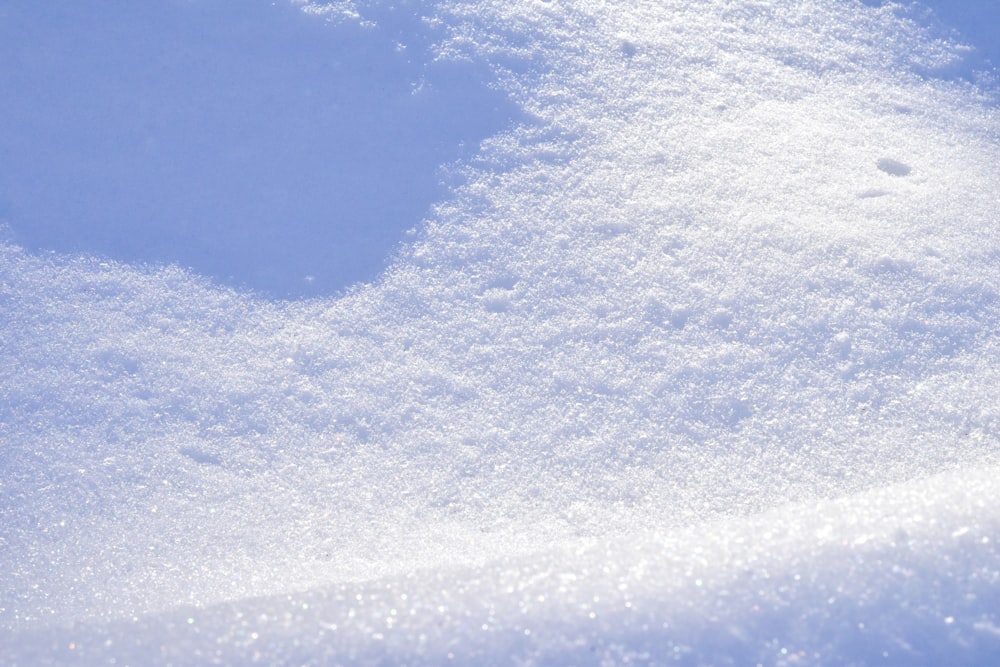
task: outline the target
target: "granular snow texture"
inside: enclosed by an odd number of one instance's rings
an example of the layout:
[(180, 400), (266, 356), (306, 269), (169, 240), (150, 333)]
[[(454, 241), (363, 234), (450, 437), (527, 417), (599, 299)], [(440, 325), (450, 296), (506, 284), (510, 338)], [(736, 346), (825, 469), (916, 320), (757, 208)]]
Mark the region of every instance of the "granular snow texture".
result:
[(1000, 242), (1000, 126), (988, 93), (948, 75), (963, 52), (893, 6), (878, 8), (841, 0), (594, 2), (480, 1), (451, 3), (297, 3), (320, 22), (424, 26), (428, 60), (473, 63), (525, 118), (486, 140), (472, 158), (442, 166), (450, 189), (375, 281), (333, 297), (279, 303), (219, 286), (186, 270), (2, 246), (0, 290), (0, 661), (10, 664), (575, 664), (983, 664), (1000, 660), (1000, 400)]

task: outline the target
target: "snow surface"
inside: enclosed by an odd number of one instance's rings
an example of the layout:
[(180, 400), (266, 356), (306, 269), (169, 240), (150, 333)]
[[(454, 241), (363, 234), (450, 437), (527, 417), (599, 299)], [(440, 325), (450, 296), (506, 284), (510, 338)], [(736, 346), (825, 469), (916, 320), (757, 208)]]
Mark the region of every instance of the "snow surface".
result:
[(328, 295), (355, 282), (375, 279), (404, 231), (416, 225), (432, 203), (446, 194), (434, 172), (439, 165), (473, 153), (480, 140), (510, 124), (517, 108), (487, 84), (471, 63), (434, 62), (420, 56), (433, 36), (416, 31), (402, 17), (381, 28), (345, 21), (329, 24), (290, 5), (240, 0), (166, 0), (130, 2), (7, 3), (0, 16), (0, 87), (6, 95), (0, 113), (0, 159), (18, 168), (0, 170), (0, 217), (8, 218), (19, 244), (29, 249), (104, 255), (131, 262), (173, 262), (226, 282), (277, 297)]
[[(165, 218), (150, 224), (179, 237), (146, 244), (45, 249), (17, 220), (47, 215), (86, 245), (90, 236), (140, 235), (159, 209), (136, 186), (172, 199), (205, 176), (157, 183), (154, 168), (129, 182), (136, 147), (112, 148), (80, 127), (116, 133), (119, 116), (96, 114), (83, 126), (18, 101), (5, 105), (5, 124), (48, 122), (53, 133), (4, 134), (2, 196), (11, 202), (9, 239), (0, 246), (0, 663), (55, 664), (990, 664), (1000, 659), (1000, 400), (1000, 241), (1000, 122), (988, 71), (963, 65), (968, 50), (918, 10), (841, 0), (598, 2), (365, 2), (293, 4), (169, 3), (182, 43), (193, 29), (217, 36), (237, 25), (254, 37), (276, 22), (276, 41), (239, 66), (228, 64), (234, 42), (222, 41), (220, 73), (251, 71), (306, 43), (299, 61), (234, 93), (248, 116), (223, 148), (247, 147), (234, 164), (257, 169), (280, 127), (295, 135), (286, 164), (318, 164), (353, 132), (285, 116), (271, 126), (261, 94), (280, 82), (278, 98), (324, 80), (322, 31), (359, 40), (334, 56), (360, 90), (375, 52), (388, 38), (415, 60), (399, 77), (377, 74), (413, 95), (459, 80), (475, 99), (463, 113), (429, 119), (431, 139), (417, 130), (411, 145), (434, 155), (444, 194), (403, 192), (412, 219), (372, 223), (380, 232), (417, 225), (377, 279), (332, 296), (286, 301), (238, 289), (257, 268), (255, 251), (226, 251), (243, 234), (282, 235), (270, 213), (246, 222), (239, 195), (255, 191), (236, 170), (219, 175), (220, 199), (192, 198), (191, 211), (221, 219), (207, 236), (242, 276), (178, 268), (189, 232)], [(214, 135), (198, 89), (176, 103), (187, 116), (167, 134), (165, 166), (197, 164), (202, 154), (172, 145), (194, 131), (196, 143)], [(363, 199), (393, 199), (402, 152), (362, 152), (333, 162), (365, 169)], [(374, 131), (411, 120), (409, 100), (369, 123), (372, 106), (361, 93), (340, 120)], [(262, 290), (295, 292), (294, 252)], [(338, 228), (306, 223), (301, 247), (323, 248)], [(48, 9), (18, 3), (0, 12), (1, 25)], [(97, 3), (94, 25), (129, 11), (124, 3)], [(95, 64), (55, 86), (99, 84)], [(337, 217), (337, 203), (317, 197), (300, 210)], [(65, 191), (56, 163), (84, 184)], [(346, 274), (332, 273), (319, 295), (336, 290)], [(491, 118), (454, 128), (481, 107)], [(90, 192), (94, 169), (110, 189)], [(35, 160), (40, 146), (63, 157)], [(166, 40), (168, 63), (184, 62)]]

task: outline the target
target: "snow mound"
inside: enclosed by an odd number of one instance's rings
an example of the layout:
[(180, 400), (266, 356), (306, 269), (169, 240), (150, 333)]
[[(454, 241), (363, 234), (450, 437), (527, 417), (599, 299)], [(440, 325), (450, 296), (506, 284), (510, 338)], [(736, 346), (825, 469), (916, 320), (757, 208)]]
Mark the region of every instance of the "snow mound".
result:
[(520, 557), (498, 557), (484, 567), (439, 566), (394, 577), (315, 588), (303, 592), (222, 604), (203, 609), (185, 608), (112, 623), (79, 623), (75, 627), (22, 633), (24, 665), (52, 659), (105, 665), (112, 658), (127, 664), (179, 664), (194, 658), (215, 664), (539, 664), (830, 664), (989, 664), (1000, 649), (996, 612), (1000, 597), (996, 581), (998, 513), (993, 508), (1000, 470), (987, 467), (896, 485), (834, 501), (789, 506), (746, 518), (713, 521), (670, 532), (634, 534), (626, 541), (598, 540)]
[[(967, 84), (938, 77), (959, 53), (892, 9), (831, 0), (714, 2), (699, 3), (483, 2), (398, 5), (440, 32), (435, 58), (489, 65), (493, 82), (531, 119), (484, 142), (475, 159), (448, 167), (452, 189), (376, 283), (357, 286), (341, 297), (278, 304), (223, 288), (176, 268), (145, 268), (85, 257), (33, 254), (6, 243), (0, 263), (0, 432), (4, 470), (0, 503), (0, 658), (14, 664), (54, 661), (176, 663), (205, 661), (310, 664), (390, 662), (779, 664), (970, 663), (998, 655), (997, 474), (1000, 429), (997, 241), (1000, 129), (985, 96)], [(358, 3), (300, 3), (319, 20), (389, 22), (392, 11)]]

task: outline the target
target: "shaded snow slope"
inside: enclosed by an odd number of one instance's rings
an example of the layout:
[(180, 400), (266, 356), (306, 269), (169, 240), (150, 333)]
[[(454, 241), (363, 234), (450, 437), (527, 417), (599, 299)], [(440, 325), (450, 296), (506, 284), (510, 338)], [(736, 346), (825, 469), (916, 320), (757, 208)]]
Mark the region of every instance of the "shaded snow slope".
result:
[(434, 62), (425, 53), (435, 30), (411, 19), (361, 25), (356, 21), (323, 22), (284, 2), (227, 0), (127, 3), (102, 1), (85, 4), (13, 2), (0, 10), (0, 128), (0, 220), (8, 219), (20, 244), (29, 249), (100, 255), (121, 261), (177, 263), (232, 286), (254, 289), (274, 298), (331, 295), (358, 281), (372, 281), (384, 267), (386, 258), (443, 192), (437, 167), (473, 153), (480, 140), (508, 125), (515, 110), (470, 64)]
[[(485, 141), (476, 157), (449, 169), (453, 189), (376, 283), (358, 286), (340, 298), (276, 304), (218, 288), (189, 273), (3, 247), (0, 548), (9, 569), (0, 579), (0, 657), (23, 665), (42, 659), (180, 663), (205, 659), (323, 664), (388, 660), (551, 663), (642, 662), (790, 663), (973, 662), (998, 653), (995, 481), (1000, 423), (998, 383), (1000, 149), (996, 113), (970, 85), (940, 78), (958, 55), (904, 16), (852, 2), (721, 2), (635, 4), (519, 2), (399, 5), (439, 31), (438, 60), (482, 65), (530, 121)], [(322, 19), (367, 15), (364, 4), (305, 5)]]
[(983, 0), (928, 0), (918, 3), (896, 3), (889, 0), (861, 0), (867, 4), (877, 6), (892, 5), (896, 11), (907, 12), (912, 18), (928, 28), (940, 39), (955, 42), (963, 57), (949, 69), (969, 80), (979, 81), (984, 87), (992, 90), (994, 103), (1000, 102), (996, 89), (1000, 72), (1000, 40), (996, 39), (997, 29), (1000, 24), (1000, 4)]

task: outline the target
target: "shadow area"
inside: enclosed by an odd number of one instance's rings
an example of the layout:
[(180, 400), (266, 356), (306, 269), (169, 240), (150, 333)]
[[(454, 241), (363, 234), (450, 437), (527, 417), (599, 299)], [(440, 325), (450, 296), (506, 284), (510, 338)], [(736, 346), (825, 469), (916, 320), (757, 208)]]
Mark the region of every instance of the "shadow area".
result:
[(438, 177), (439, 166), (474, 154), (480, 141), (516, 121), (517, 108), (487, 85), (487, 73), (470, 64), (426, 62), (431, 28), (416, 16), (396, 15), (373, 25), (308, 16), (289, 3), (237, 0), (166, 0), (154, 3), (99, 1), (85, 3), (16, 3), (0, 12), (0, 217), (9, 223), (17, 243), (29, 249), (92, 254), (134, 263), (177, 263), (229, 285), (278, 299), (334, 294), (353, 283), (375, 279), (406, 230), (416, 225), (444, 192)]
[[(946, 77), (960, 78), (977, 84), (988, 93), (996, 105), (1000, 103), (1000, 2), (996, 0), (919, 0), (903, 3), (899, 9), (921, 24), (930, 27), (935, 35), (946, 40), (955, 40), (970, 49), (962, 54), (962, 60), (947, 71), (940, 73)], [(864, 5), (877, 6), (889, 4), (891, 0), (860, 0)]]

